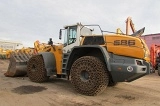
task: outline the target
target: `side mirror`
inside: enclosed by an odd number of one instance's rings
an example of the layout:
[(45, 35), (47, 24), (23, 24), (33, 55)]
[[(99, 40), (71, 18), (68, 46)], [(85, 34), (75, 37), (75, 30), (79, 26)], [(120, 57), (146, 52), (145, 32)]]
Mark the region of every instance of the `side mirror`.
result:
[(62, 34), (62, 29), (60, 29), (59, 36), (60, 41), (61, 40)]

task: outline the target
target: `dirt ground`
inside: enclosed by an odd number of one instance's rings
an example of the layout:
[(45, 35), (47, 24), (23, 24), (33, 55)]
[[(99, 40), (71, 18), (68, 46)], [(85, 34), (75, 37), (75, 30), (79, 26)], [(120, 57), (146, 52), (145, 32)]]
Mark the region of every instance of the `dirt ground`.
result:
[(29, 77), (15, 77), (17, 78), (5, 77), (4, 74), (8, 67), (8, 60), (0, 60), (0, 106), (54, 106), (131, 106), (129, 105), (136, 106), (160, 106), (160, 78), (157, 73), (154, 73), (150, 75), (145, 76), (135, 81), (128, 83), (122, 82), (124, 83), (119, 83), (114, 87), (109, 87), (101, 94), (97, 96), (86, 96), (76, 93), (69, 81), (60, 79), (50, 79), (50, 81), (45, 83), (36, 83), (32, 82), (27, 78)]

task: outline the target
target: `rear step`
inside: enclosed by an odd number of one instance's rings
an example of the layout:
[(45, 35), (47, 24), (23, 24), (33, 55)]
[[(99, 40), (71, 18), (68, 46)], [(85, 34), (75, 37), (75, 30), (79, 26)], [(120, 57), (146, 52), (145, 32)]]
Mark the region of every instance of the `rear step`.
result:
[(32, 54), (19, 51), (20, 52), (12, 52), (10, 58), (10, 60), (7, 72), (4, 74), (6, 77), (14, 77), (23, 76), (27, 75), (27, 63), (32, 56)]

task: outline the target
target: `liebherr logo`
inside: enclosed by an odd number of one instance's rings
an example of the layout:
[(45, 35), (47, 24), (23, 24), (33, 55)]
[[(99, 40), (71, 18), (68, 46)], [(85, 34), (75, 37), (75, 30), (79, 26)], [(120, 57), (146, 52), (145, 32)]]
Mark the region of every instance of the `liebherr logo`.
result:
[(127, 71), (132, 72), (133, 71), (133, 67), (132, 66), (128, 66), (127, 69)]

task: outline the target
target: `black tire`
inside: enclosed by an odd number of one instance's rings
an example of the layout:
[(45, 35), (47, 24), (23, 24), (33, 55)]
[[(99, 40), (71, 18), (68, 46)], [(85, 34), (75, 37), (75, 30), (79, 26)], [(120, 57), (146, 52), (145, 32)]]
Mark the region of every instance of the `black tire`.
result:
[(158, 74), (160, 77), (160, 67), (158, 65)]
[(104, 63), (98, 58), (91, 56), (84, 56), (76, 60), (73, 64), (71, 68), (71, 82), (76, 90), (78, 92), (82, 94), (91, 96), (96, 95), (100, 93), (105, 90), (107, 86), (109, 81), (108, 78), (108, 72), (106, 67)]
[(158, 70), (158, 74), (160, 77), (160, 70)]
[(109, 82), (108, 86), (111, 87), (118, 85), (116, 84), (118, 83), (111, 80), (109, 80)]
[(43, 57), (42, 55), (35, 55), (31, 57), (28, 62), (27, 67), (27, 73), (30, 80), (34, 82), (44, 82), (48, 80), (50, 78), (47, 76), (47, 72), (46, 71), (44, 62)]

